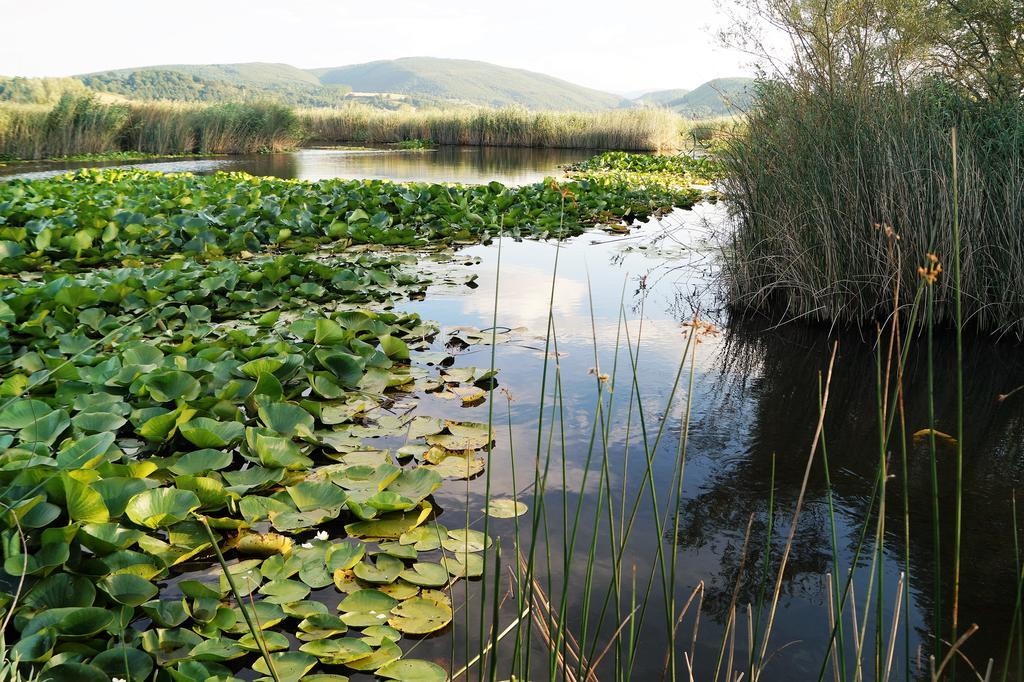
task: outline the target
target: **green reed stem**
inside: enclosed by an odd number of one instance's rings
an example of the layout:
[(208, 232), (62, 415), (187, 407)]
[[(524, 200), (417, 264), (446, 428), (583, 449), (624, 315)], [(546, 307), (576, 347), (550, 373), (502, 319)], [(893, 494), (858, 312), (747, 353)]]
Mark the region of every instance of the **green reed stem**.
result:
[(248, 628), (262, 655), (275, 682), (281, 682), (275, 667), (269, 651), (263, 639), (262, 631), (256, 627), (253, 618), (249, 613), (244, 601), (241, 597), (227, 563), (219, 547), (219, 543), (214, 535), (206, 517), (201, 515), (194, 515), (202, 524), (210, 540), (227, 582), (238, 604)]

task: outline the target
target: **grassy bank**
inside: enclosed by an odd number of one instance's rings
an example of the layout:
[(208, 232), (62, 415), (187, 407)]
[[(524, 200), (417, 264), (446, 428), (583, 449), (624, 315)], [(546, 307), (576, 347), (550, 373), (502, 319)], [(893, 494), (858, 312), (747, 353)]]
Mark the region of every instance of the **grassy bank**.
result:
[[(933, 83), (907, 92), (885, 87), (851, 90), (837, 88), (830, 94), (781, 83), (763, 89), (760, 107), (749, 115), (745, 130), (726, 144), (721, 155), (739, 221), (729, 260), (733, 300), (738, 306), (826, 321), (860, 321), (883, 318), (891, 313), (894, 289), (909, 290), (918, 277), (918, 269), (932, 253), (948, 271), (954, 250), (950, 229), (957, 204), (965, 228), (963, 250), (964, 321), (983, 330), (1024, 333), (1024, 246), (1019, 234), (1024, 215), (1024, 106), (1018, 101), (1000, 103), (961, 96), (951, 88)], [(935, 315), (938, 322), (950, 319), (952, 312), (949, 277), (937, 278)], [(958, 128), (960, 180), (954, 193), (951, 128)], [(900, 237), (893, 250), (887, 235), (889, 227)]]
[(350, 142), (373, 143), (392, 143), (420, 139), (447, 145), (465, 145), (643, 150), (677, 149), (682, 143), (683, 119), (672, 112), (654, 109), (620, 110), (595, 113), (563, 112), (532, 112), (521, 108), (487, 109), (475, 108), (395, 112), (361, 107), (348, 107), (337, 109), (304, 110), (300, 114), (301, 123), (312, 140), (327, 143)]
[(165, 104), (103, 104), (90, 97), (65, 96), (54, 106), (8, 104), (0, 107), (0, 159), (39, 159), (128, 152), (164, 155), (200, 153), (248, 153), (283, 150), (297, 145), (302, 137), (295, 116), (289, 108), (273, 104), (231, 104), (208, 106)]
[(0, 159), (35, 159), (128, 152), (168, 155), (196, 153), (250, 153), (291, 149), (304, 140), (325, 143), (409, 143), (415, 141), (438, 144), (533, 147), (590, 148), (654, 151), (679, 148), (689, 140), (681, 117), (665, 110), (626, 110), (597, 113), (553, 112), (531, 112), (524, 109), (461, 109), (394, 112), (360, 106), (295, 111), (283, 105), (264, 103), (223, 104), (210, 106), (161, 103), (101, 103), (93, 98), (68, 95), (52, 106), (7, 104), (0, 106)]

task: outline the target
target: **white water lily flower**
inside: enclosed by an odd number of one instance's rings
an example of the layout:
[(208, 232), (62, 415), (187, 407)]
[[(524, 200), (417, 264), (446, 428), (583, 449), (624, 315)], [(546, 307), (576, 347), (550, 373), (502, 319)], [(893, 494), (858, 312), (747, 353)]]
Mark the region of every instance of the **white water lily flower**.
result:
[(128, 681), (122, 678), (114, 677), (113, 677), (111, 682), (126, 682)]
[(323, 530), (316, 532), (315, 539), (319, 541), (327, 541), (329, 538), (327, 532)]
[(313, 547), (312, 543), (307, 542), (301, 544), (300, 547), (304, 549), (310, 549)]

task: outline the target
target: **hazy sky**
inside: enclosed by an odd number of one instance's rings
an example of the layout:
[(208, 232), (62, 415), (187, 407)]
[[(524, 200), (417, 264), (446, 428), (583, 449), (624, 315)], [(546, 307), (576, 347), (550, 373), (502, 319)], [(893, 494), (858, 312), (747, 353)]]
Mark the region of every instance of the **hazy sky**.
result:
[(750, 74), (744, 56), (718, 47), (715, 31), (723, 23), (713, 0), (339, 0), (185, 0), (165, 1), (0, 0), (0, 75), (43, 76), (68, 75), (114, 68), (172, 63), (281, 62), (305, 68), (340, 65), (407, 56), (429, 56), (475, 59), (543, 72), (594, 88), (619, 91), (695, 86), (713, 77)]

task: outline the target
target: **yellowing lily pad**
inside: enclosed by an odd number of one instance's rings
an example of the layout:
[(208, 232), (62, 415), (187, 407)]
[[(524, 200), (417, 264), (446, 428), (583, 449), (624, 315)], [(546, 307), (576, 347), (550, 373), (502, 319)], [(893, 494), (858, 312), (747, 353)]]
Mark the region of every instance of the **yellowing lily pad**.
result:
[(439, 630), (449, 624), (452, 618), (452, 609), (447, 605), (426, 598), (416, 597), (400, 603), (392, 609), (391, 616), (387, 621), (390, 626), (406, 634), (425, 634)]

